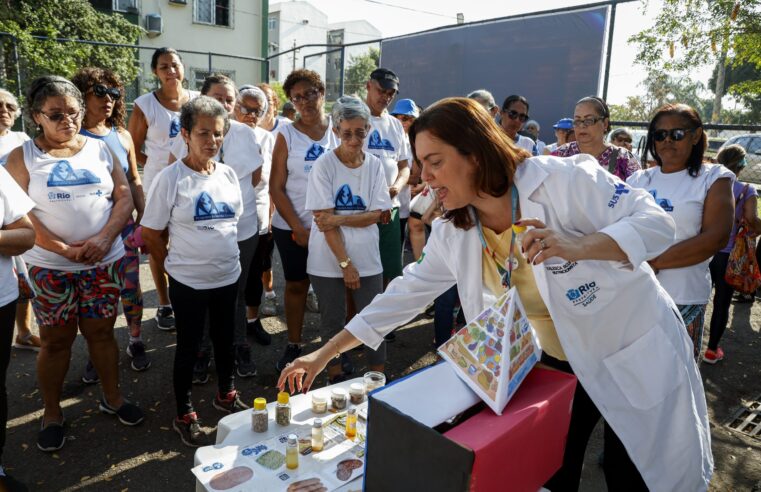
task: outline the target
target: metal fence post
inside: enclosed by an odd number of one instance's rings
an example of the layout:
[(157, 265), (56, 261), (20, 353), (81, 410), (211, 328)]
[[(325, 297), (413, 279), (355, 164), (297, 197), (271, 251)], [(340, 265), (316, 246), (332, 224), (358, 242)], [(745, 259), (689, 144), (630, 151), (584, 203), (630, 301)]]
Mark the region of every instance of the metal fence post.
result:
[(604, 71), (604, 82), (602, 94), (602, 99), (606, 100), (607, 98), (610, 71), (611, 57), (613, 38), (613, 34), (615, 23), (617, 2), (613, 2), (611, 6), (611, 12), (607, 45), (605, 66)]
[(342, 46), (341, 49), (340, 66), (339, 87), (339, 97), (344, 96), (344, 92), (345, 62), (345, 46)]
[[(18, 50), (18, 44), (16, 36), (11, 36), (12, 41), (13, 45), (13, 54), (16, 76), (16, 89), (17, 97), (20, 103), (22, 100), (21, 78), (20, 69), (20, 60)], [(26, 132), (25, 131), (25, 118), (21, 118), (21, 123), (22, 131)]]
[(208, 54), (208, 67), (209, 75), (211, 75), (213, 70), (212, 65), (212, 54), (210, 51)]

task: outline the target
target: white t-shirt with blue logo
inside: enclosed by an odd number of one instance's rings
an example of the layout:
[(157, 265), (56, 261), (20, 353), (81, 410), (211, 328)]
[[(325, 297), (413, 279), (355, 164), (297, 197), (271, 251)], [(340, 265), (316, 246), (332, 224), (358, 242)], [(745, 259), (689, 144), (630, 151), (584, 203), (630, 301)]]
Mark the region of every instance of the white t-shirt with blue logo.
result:
[[(646, 189), (652, 194), (659, 205), (672, 216), (676, 224), (676, 233), (675, 244), (696, 236), (701, 232), (704, 202), (709, 189), (718, 179), (727, 178), (734, 181), (734, 174), (721, 165), (703, 164), (697, 177), (690, 176), (687, 170), (671, 173), (663, 173), (659, 166), (636, 172), (627, 179), (627, 183), (634, 187)], [(698, 264), (687, 267), (660, 270), (656, 277), (677, 304), (688, 305), (707, 304), (710, 298), (712, 286), (709, 269), (710, 258)]]
[[(328, 127), (324, 135), (319, 141), (315, 141), (297, 129), (294, 124), (280, 125), (279, 134), (283, 136), (288, 150), (287, 165), (287, 177), (285, 191), (292, 204), (294, 211), (298, 216), (303, 226), (307, 229), (311, 228), (312, 218), (312, 213), (305, 209), (307, 183), (309, 175), (318, 159), (325, 151), (333, 149), (338, 146), (338, 139), (333, 132), (331, 119), (328, 117)], [(272, 226), (284, 230), (291, 230), (291, 228), (276, 209), (272, 219)]]
[(254, 127), (254, 131), (260, 148), (263, 161), (262, 166), (261, 179), (259, 183), (255, 188), (256, 198), (257, 215), (260, 235), (269, 233), (270, 219), (270, 206), (269, 181), (271, 170), (272, 156), (275, 140), (274, 136), (269, 132), (259, 127)]
[[(144, 143), (144, 152), (146, 156), (146, 161), (143, 171), (143, 186), (147, 193), (155, 176), (169, 164), (169, 153), (174, 139), (180, 137), (180, 112), (171, 110), (162, 105), (154, 92), (149, 92), (135, 99), (134, 104), (138, 106), (144, 115), (148, 126)], [(188, 101), (200, 96), (200, 92), (187, 90)]]
[(151, 229), (162, 231), (168, 228), (169, 238), (169, 250), (164, 265), (168, 274), (181, 283), (196, 289), (211, 289), (229, 285), (237, 281), (240, 273), (237, 224), (242, 211), (242, 197), (237, 177), (232, 168), (224, 164), (216, 163), (212, 174), (202, 174), (191, 169), (179, 159), (158, 174), (148, 195), (142, 225)]
[[(103, 141), (85, 137), (85, 145), (74, 155), (66, 158), (54, 157), (40, 150), (31, 140), (23, 144), (24, 160), (29, 176), (28, 196), (36, 203), (34, 210), (35, 217), (53, 234), (68, 244), (89, 239), (101, 232), (110, 218), (113, 206), (112, 194), (114, 186), (111, 174), (114, 166), (112, 153)], [(74, 262), (58, 254), (36, 245), (22, 256), (29, 265), (56, 270), (73, 271), (92, 269), (93, 265)], [(125, 254), (121, 237), (117, 236), (108, 252), (101, 261), (100, 265), (106, 265), (118, 260)]]
[[(0, 227), (4, 227), (19, 220), (36, 205), (23, 191), (4, 168), (0, 166)], [(18, 283), (13, 270), (13, 260), (11, 256), (0, 255), (0, 306), (4, 306), (18, 298)]]
[[(365, 151), (379, 157), (383, 163), (387, 186), (390, 187), (397, 179), (399, 170), (398, 161), (411, 160), (409, 142), (400, 121), (386, 112), (380, 116), (371, 116), (369, 123), (371, 127), (364, 144)], [(392, 207), (401, 207), (400, 198), (398, 194), (392, 200)]]
[[(383, 166), (380, 160), (367, 152), (362, 165), (355, 169), (348, 168), (331, 151), (325, 153), (316, 163), (310, 175), (306, 195), (306, 209), (311, 213), (316, 210), (334, 209), (335, 215), (350, 215), (379, 210), (389, 210), (391, 202), (384, 176)], [(361, 277), (381, 274), (383, 270), (380, 257), (379, 244), (379, 229), (375, 223), (365, 227), (341, 227), (340, 229), (346, 251)], [(313, 223), (309, 239), (309, 253), (307, 261), (307, 273), (321, 277), (342, 278), (343, 274), (336, 257), (328, 245), (323, 233)]]
[(19, 132), (9, 131), (4, 135), (0, 135), (0, 166), (6, 166), (7, 158), (11, 151), (20, 146), (31, 138), (24, 132)]

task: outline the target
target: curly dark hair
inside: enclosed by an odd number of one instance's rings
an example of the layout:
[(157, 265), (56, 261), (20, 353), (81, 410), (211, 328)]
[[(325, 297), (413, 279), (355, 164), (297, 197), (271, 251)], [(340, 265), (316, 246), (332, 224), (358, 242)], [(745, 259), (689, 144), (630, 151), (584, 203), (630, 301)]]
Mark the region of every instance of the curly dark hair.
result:
[(287, 77), (283, 85), (284, 92), (290, 100), (290, 92), (297, 83), (302, 82), (306, 82), (319, 90), (323, 95), (325, 91), (325, 86), (319, 74), (314, 71), (306, 69), (299, 69), (290, 73)]
[(80, 91), (85, 99), (88, 91), (95, 85), (100, 84), (117, 88), (120, 92), (122, 97), (114, 101), (113, 110), (111, 115), (106, 121), (109, 126), (125, 128), (126, 109), (124, 101), (125, 97), (125, 90), (117, 74), (108, 69), (92, 67), (87, 67), (79, 70), (72, 78), (72, 82)]

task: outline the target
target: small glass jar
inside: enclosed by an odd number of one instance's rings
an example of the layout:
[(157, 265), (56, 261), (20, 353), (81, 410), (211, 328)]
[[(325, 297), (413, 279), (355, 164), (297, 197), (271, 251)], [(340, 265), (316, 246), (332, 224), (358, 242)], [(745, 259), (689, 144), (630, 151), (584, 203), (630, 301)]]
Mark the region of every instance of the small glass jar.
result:
[(352, 439), (356, 437), (357, 431), (357, 412), (356, 407), (352, 406), (349, 409), (347, 413), (346, 422), (345, 433), (346, 437)]
[(382, 372), (374, 371), (369, 372), (365, 373), (363, 379), (366, 393), (368, 394), (375, 389), (384, 386), (386, 383), (386, 377)]
[(296, 434), (289, 434), (287, 438), (286, 453), (286, 467), (289, 469), (295, 469), (299, 467), (299, 463), (298, 440)]
[(254, 400), (254, 408), (252, 414), (252, 431), (259, 433), (267, 432), (268, 428), (268, 412), (266, 406), (266, 399), (261, 397)]
[(311, 447), (313, 452), (318, 452), (323, 450), (324, 444), (324, 432), (322, 426), (322, 421), (320, 418), (316, 418), (314, 421), (311, 434)]
[(365, 393), (365, 389), (364, 384), (360, 383), (352, 383), (349, 390), (350, 400), (352, 404), (356, 405), (360, 404), (364, 401)]
[(334, 388), (331, 392), (331, 401), (333, 409), (337, 410), (341, 410), (345, 409), (347, 405), (348, 397), (346, 390), (341, 388)]
[(282, 426), (286, 426), (290, 425), (291, 421), (291, 406), (289, 400), (289, 394), (286, 392), (279, 392), (278, 395), (278, 399), (276, 407), (276, 423)]
[(328, 405), (327, 404), (327, 400), (324, 394), (320, 393), (313, 393), (311, 397), (311, 404), (312, 412), (319, 414), (323, 414), (327, 412)]

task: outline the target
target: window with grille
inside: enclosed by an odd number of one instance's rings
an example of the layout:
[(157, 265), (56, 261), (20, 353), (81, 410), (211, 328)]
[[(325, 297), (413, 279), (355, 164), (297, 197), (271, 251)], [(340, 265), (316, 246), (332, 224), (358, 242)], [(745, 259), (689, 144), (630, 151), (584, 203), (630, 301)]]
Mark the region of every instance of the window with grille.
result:
[(137, 11), (137, 0), (113, 0), (113, 10), (121, 12), (133, 12)]
[(208, 70), (198, 69), (192, 69), (193, 77), (193, 89), (200, 91), (204, 83), (204, 81), (209, 75), (214, 74), (219, 74), (224, 75), (235, 81), (235, 71), (229, 70), (219, 69), (215, 69), (210, 72)]
[(269, 17), (268, 20), (268, 28), (269, 30), (273, 30), (277, 28), (277, 18), (275, 17)]
[(221, 26), (232, 27), (232, 0), (194, 0), (194, 18), (195, 22)]

